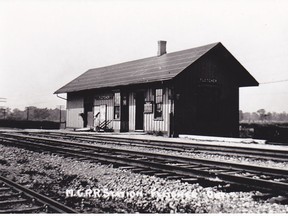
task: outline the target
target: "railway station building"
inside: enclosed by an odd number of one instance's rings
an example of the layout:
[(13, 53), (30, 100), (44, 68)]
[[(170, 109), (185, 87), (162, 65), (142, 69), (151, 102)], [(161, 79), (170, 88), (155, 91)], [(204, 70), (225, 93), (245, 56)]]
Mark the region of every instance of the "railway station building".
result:
[(111, 130), (120, 132), (141, 131), (173, 136), (181, 134), (224, 136), (237, 137), (239, 129), (239, 88), (260, 85), (251, 75), (221, 43), (217, 43), (170, 53), (166, 53), (166, 41), (158, 41), (158, 55), (152, 57), (89, 70), (56, 91), (55, 94), (67, 93), (67, 109), (66, 128), (80, 128), (87, 127), (99, 130)]

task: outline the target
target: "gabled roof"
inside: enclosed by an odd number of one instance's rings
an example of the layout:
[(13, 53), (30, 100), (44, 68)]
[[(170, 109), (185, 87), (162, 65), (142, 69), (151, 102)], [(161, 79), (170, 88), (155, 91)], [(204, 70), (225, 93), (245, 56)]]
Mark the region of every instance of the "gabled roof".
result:
[(55, 92), (55, 94), (73, 92), (85, 90), (97, 89), (107, 87), (125, 86), (127, 85), (148, 83), (160, 81), (171, 80), (205, 54), (217, 46), (227, 54), (228, 54), (230, 61), (233, 61), (239, 69), (236, 75), (239, 79), (239, 86), (257, 86), (258, 83), (249, 73), (232, 55), (221, 43), (214, 43), (208, 45), (162, 55), (113, 65), (89, 70), (70, 82)]
[(162, 55), (123, 63), (105, 67), (91, 69), (70, 82), (55, 92), (55, 94), (79, 91), (107, 87), (111, 87), (152, 82), (159, 81), (169, 80), (173, 78), (198, 59), (219, 43), (214, 43), (208, 45)]

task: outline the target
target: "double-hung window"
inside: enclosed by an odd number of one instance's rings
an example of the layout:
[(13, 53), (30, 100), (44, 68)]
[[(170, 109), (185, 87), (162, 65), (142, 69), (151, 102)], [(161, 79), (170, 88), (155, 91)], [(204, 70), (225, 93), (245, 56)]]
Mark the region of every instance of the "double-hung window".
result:
[(116, 92), (115, 94), (114, 92), (114, 119), (120, 119), (120, 92)]
[(163, 89), (161, 88), (159, 89), (155, 89), (155, 109), (154, 118), (157, 119), (162, 119), (163, 111)]

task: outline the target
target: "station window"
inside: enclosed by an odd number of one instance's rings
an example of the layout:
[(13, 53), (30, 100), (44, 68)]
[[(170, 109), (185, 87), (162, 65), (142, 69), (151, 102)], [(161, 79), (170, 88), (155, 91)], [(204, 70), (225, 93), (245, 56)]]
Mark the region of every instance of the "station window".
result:
[(155, 109), (154, 118), (157, 119), (162, 118), (163, 110), (163, 90), (162, 88), (160, 89), (155, 89)]
[(118, 92), (114, 94), (114, 119), (120, 119), (120, 92)]

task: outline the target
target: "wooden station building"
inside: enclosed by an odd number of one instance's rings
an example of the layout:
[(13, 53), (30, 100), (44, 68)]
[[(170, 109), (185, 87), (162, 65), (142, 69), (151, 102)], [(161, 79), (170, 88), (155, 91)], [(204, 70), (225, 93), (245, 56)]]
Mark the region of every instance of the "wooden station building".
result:
[(216, 43), (172, 53), (166, 53), (166, 41), (158, 41), (158, 52), (157, 56), (89, 70), (55, 92), (54, 94), (67, 93), (67, 109), (66, 128), (79, 128), (88, 127), (100, 129), (111, 129), (122, 132), (133, 131), (141, 131), (159, 133), (170, 136), (181, 134), (190, 134), (224, 136), (238, 136), (239, 124), (239, 87), (252, 86), (258, 86), (258, 83), (221, 43)]

